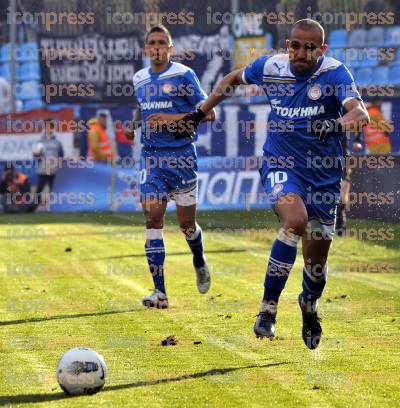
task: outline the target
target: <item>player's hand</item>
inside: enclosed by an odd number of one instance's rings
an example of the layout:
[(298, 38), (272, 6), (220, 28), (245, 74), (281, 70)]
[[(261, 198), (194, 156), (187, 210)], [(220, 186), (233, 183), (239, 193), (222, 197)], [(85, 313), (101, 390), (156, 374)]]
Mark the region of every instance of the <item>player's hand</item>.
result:
[(316, 119), (311, 121), (311, 133), (318, 137), (321, 142), (326, 142), (329, 138), (329, 137), (338, 132), (343, 132), (343, 127), (340, 122), (335, 119)]
[(353, 145), (353, 150), (354, 152), (358, 152), (362, 151), (362, 144), (359, 142), (354, 142)]
[(178, 128), (176, 138), (192, 137), (202, 119), (206, 117), (206, 115), (199, 107), (197, 110), (186, 114), (182, 120), (178, 121)]

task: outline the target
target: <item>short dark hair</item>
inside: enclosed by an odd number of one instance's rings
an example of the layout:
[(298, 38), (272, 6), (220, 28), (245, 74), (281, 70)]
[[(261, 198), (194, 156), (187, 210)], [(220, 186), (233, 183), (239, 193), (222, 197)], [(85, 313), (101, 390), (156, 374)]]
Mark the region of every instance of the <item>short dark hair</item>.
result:
[(321, 44), (324, 44), (325, 40), (325, 33), (323, 28), (321, 24), (318, 22), (314, 20), (310, 19), (301, 19), (294, 23), (293, 28), (292, 26), (291, 34), (296, 28), (300, 28), (301, 30), (308, 31), (314, 30), (319, 32), (320, 36)]
[(44, 120), (44, 124), (49, 123), (51, 124), (54, 129), (55, 125), (55, 121), (54, 118), (48, 117), (50, 118), (45, 118)]
[(145, 44), (147, 43), (149, 35), (155, 32), (159, 32), (164, 33), (167, 35), (169, 42), (170, 45), (172, 45), (172, 37), (170, 31), (163, 25), (159, 24), (152, 27), (146, 32), (145, 39)]

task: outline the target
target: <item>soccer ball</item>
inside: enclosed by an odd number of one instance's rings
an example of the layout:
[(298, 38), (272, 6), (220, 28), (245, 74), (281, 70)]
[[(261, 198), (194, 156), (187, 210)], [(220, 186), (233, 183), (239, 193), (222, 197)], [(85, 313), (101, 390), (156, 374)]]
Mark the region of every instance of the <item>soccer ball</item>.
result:
[(45, 146), (44, 145), (42, 142), (39, 142), (35, 144), (33, 150), (33, 155), (35, 156), (39, 156), (43, 154)]
[(67, 351), (61, 358), (58, 364), (57, 371), (57, 379), (60, 386), (66, 394), (95, 394), (104, 386), (106, 378), (107, 369), (103, 357), (91, 348), (78, 347)]

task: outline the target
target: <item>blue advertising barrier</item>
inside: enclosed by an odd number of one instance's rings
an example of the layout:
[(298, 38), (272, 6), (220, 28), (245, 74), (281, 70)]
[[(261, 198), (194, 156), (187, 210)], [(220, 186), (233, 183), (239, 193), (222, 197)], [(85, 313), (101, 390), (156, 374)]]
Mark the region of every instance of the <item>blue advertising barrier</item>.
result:
[[(123, 164), (115, 167), (115, 176), (114, 193), (111, 198), (112, 172), (112, 166), (104, 164), (87, 161), (74, 162), (73, 166), (65, 161), (57, 176), (53, 191), (54, 198), (51, 202), (51, 210), (60, 212), (67, 211), (141, 211), (139, 192), (140, 188), (138, 167), (131, 168), (132, 158), (127, 166)], [(228, 158), (224, 157), (215, 157), (211, 158), (200, 158), (198, 162), (198, 206), (199, 210), (214, 209), (235, 209), (268, 208), (268, 202), (260, 184), (260, 178), (258, 168), (260, 160), (255, 157)], [(168, 207), (171, 211), (174, 206)]]
[[(53, 190), (49, 195), (50, 211), (59, 212), (98, 211), (141, 211), (139, 195), (139, 171), (132, 158), (123, 160), (114, 169), (109, 165), (87, 161), (75, 161), (64, 159), (57, 174)], [(269, 200), (261, 185), (258, 169), (262, 163), (262, 158), (255, 156), (245, 157), (215, 157), (198, 159), (198, 206), (199, 210), (248, 209), (266, 209), (271, 207)], [(350, 195), (354, 199), (348, 216), (365, 219), (372, 219), (398, 223), (400, 215), (400, 155), (386, 156), (382, 167), (379, 163), (380, 156), (360, 156), (353, 156), (353, 166), (352, 185)], [(32, 185), (37, 183), (33, 161), (14, 162), (16, 170), (27, 175)], [(380, 203), (378, 199), (384, 192), (386, 203)], [(375, 200), (375, 205), (364, 199), (365, 195)], [(167, 210), (174, 210), (174, 206), (171, 202)], [(1, 162), (0, 173), (6, 162)], [(363, 200), (355, 200), (360, 196)]]
[[(139, 191), (140, 190), (138, 165), (133, 167), (133, 159), (125, 159), (113, 169), (112, 165), (88, 161), (77, 161), (64, 159), (57, 174), (53, 188), (48, 197), (51, 212), (98, 211), (141, 211)], [(215, 157), (211, 158), (199, 158), (198, 163), (198, 206), (199, 210), (214, 209), (236, 209), (269, 208), (268, 201), (262, 189), (258, 168), (261, 160), (256, 157), (240, 157), (236, 158), (222, 157)], [(31, 184), (35, 184), (36, 178), (33, 169), (32, 162), (23, 162), (16, 166), (16, 170), (25, 173), (30, 178)], [(170, 205), (168, 209), (173, 210), (175, 205)], [(112, 183), (113, 173), (114, 171), (114, 183)]]

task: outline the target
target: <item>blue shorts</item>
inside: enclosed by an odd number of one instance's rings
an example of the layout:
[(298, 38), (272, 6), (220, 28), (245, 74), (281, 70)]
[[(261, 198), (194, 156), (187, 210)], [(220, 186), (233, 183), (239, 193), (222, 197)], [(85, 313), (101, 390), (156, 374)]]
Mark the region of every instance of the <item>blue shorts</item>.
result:
[(309, 184), (295, 173), (289, 168), (269, 168), (268, 164), (265, 160), (260, 170), (262, 184), (267, 194), (268, 202), (274, 205), (280, 197), (284, 196), (290, 193), (294, 193), (302, 198), (306, 208), (308, 216), (308, 230), (321, 232), (326, 239), (332, 239), (334, 234), (334, 230), (336, 215), (336, 211), (340, 196), (340, 183), (326, 187), (317, 188), (311, 184)]
[(196, 204), (197, 198), (197, 156), (195, 146), (191, 144), (182, 148), (164, 149), (158, 149), (146, 147), (142, 148), (141, 157), (140, 184), (141, 190), (141, 201), (154, 200), (174, 200), (178, 205), (187, 206)]

